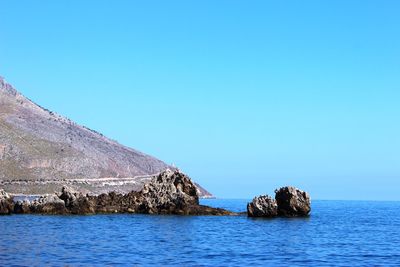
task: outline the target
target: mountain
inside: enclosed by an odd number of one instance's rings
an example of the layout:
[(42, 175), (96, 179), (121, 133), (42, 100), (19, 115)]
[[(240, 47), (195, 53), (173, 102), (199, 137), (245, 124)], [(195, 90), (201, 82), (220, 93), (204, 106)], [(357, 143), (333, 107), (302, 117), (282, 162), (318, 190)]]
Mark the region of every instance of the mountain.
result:
[[(3, 79), (0, 76), (0, 188), (4, 188), (8, 192), (16, 194), (39, 194), (52, 193), (59, 190), (63, 184), (67, 184), (76, 190), (86, 193), (97, 194), (112, 191), (124, 193), (134, 190), (140, 190), (145, 182), (151, 179), (151, 177), (168, 168), (173, 168), (160, 160), (131, 148), (122, 145), (89, 128), (79, 125), (68, 119), (41, 107), (22, 95)], [(210, 193), (197, 184), (200, 195), (204, 197), (211, 197)]]

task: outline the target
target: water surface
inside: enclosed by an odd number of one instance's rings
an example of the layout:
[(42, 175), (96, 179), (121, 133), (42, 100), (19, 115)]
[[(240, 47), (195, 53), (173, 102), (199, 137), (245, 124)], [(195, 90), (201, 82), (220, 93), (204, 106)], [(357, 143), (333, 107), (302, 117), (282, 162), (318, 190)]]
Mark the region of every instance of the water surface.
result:
[[(80, 266), (84, 265), (97, 266), (155, 266), (289, 266), (400, 266), (400, 202), (314, 201), (312, 217), (299, 219), (252, 219), (245, 216), (222, 217), (204, 216), (162, 216), (128, 215), (64, 216), (18, 215), (0, 217), (0, 266)], [(247, 200), (203, 200), (203, 204), (228, 208), (235, 211), (244, 211)]]

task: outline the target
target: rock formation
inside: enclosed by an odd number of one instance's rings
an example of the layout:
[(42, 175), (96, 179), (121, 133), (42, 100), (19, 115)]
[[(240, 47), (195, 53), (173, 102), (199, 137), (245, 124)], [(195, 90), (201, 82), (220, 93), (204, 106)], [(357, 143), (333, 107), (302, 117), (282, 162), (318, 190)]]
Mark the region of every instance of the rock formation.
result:
[(291, 217), (299, 217), (306, 216), (310, 213), (311, 209), (311, 202), (309, 194), (294, 187), (289, 186), (287, 187), (283, 187), (275, 191), (276, 195), (275, 198), (277, 202), (278, 206), (278, 214), (282, 216)]
[(196, 187), (189, 177), (177, 170), (173, 171), (168, 169), (152, 179), (149, 183), (145, 184), (144, 188), (140, 192), (133, 191), (127, 194), (120, 194), (113, 192), (96, 196), (84, 195), (68, 187), (63, 187), (60, 193), (42, 196), (38, 199), (31, 202), (27, 201), (18, 201), (11, 209), (15, 213), (24, 214), (28, 213), (47, 214), (82, 214), (113, 213), (130, 213), (153, 214), (201, 215), (233, 215), (234, 213), (225, 210), (199, 205), (199, 198)]
[(265, 195), (263, 196), (255, 197), (252, 202), (248, 203), (247, 208), (248, 216), (251, 217), (274, 217), (278, 215), (278, 206), (275, 200), (268, 196), (269, 195)]
[(311, 210), (311, 203), (309, 194), (294, 187), (283, 187), (279, 189), (275, 190), (275, 200), (268, 196), (261, 196), (254, 198), (252, 202), (247, 204), (247, 213), (249, 217), (274, 217), (278, 216), (289, 217), (301, 217), (308, 216)]
[(13, 213), (14, 212), (16, 214), (27, 214), (31, 213), (31, 207), (32, 203), (28, 200), (18, 200), (18, 201), (14, 203)]
[(13, 210), (13, 202), (11, 197), (2, 189), (0, 189), (0, 215), (4, 215), (11, 214)]
[(30, 206), (30, 213), (47, 214), (64, 214), (67, 212), (64, 201), (60, 199), (57, 195), (53, 194), (53, 195), (49, 194), (41, 197), (39, 199), (32, 201), (31, 205)]
[(221, 209), (199, 205), (199, 200), (198, 191), (195, 185), (188, 176), (178, 171), (165, 170), (166, 171), (157, 176), (149, 183), (144, 186), (143, 190), (136, 195), (135, 202), (139, 204), (136, 207), (136, 212), (150, 214), (166, 214), (189, 215), (233, 215), (234, 213)]
[(182, 173), (175, 171), (167, 170), (151, 181), (150, 183), (146, 184), (141, 192), (139, 201), (141, 204), (139, 207), (141, 213), (152, 213), (150, 214), (170, 213), (174, 211), (180, 211), (188, 207), (188, 206), (199, 205), (199, 201), (196, 188), (189, 178)]

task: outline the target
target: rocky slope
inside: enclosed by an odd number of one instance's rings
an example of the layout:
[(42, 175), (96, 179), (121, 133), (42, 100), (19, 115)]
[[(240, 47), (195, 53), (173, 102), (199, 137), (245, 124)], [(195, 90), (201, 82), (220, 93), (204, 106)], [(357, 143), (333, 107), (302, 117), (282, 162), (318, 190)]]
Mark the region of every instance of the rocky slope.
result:
[[(34, 103), (16, 91), (13, 87), (0, 77), (0, 187), (13, 194), (39, 194), (52, 193), (57, 190), (63, 185), (67, 185), (75, 190), (85, 193), (98, 194), (113, 191), (125, 193), (135, 190), (141, 190), (144, 183), (170, 166), (155, 158), (130, 148), (124, 146), (108, 138), (97, 132), (76, 124), (70, 120), (45, 109)], [(198, 185), (197, 188), (200, 196), (209, 197), (209, 193)]]

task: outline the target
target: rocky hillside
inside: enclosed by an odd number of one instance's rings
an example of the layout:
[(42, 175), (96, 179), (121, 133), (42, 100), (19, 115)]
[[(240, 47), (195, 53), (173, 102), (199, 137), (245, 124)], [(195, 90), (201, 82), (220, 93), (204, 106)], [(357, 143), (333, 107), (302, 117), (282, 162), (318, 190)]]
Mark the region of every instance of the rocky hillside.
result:
[[(64, 117), (45, 109), (34, 103), (16, 91), (13, 87), (0, 77), (0, 187), (13, 194), (37, 194), (52, 193), (62, 185), (67, 184), (76, 190), (86, 193), (98, 194), (113, 191), (124, 193), (134, 190), (140, 190), (144, 183), (163, 170), (170, 167), (162, 161), (109, 139), (97, 132), (79, 125)], [(210, 196), (206, 190), (198, 186), (199, 194), (204, 197)]]

